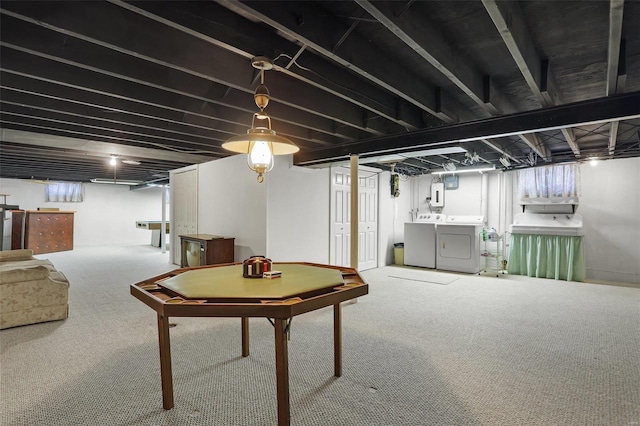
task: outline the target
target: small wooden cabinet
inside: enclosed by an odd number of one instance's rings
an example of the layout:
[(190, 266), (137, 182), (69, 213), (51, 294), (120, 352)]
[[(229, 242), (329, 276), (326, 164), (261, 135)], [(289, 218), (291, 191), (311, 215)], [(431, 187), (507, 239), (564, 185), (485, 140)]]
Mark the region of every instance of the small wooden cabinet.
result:
[(70, 211), (36, 211), (12, 210), (12, 226), (11, 249), (32, 249), (35, 254), (39, 254), (73, 250), (74, 226), (74, 212)]
[(189, 267), (228, 263), (234, 263), (234, 242), (235, 238), (230, 238), (206, 234), (194, 234), (192, 235), (180, 235), (181, 245), (181, 267)]

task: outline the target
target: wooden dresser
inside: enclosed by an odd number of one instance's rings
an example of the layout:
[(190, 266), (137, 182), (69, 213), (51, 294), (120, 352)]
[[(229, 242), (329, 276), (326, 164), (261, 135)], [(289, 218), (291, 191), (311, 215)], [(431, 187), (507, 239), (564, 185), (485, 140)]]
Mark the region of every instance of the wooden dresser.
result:
[(73, 250), (74, 222), (74, 211), (52, 211), (12, 210), (12, 226), (11, 249), (32, 249), (35, 254), (39, 254), (63, 251)]

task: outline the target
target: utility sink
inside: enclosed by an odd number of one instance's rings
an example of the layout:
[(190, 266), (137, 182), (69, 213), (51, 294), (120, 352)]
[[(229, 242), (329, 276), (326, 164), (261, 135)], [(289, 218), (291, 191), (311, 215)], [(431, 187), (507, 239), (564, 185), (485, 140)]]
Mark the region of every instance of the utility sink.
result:
[(513, 224), (509, 226), (509, 232), (513, 234), (559, 235), (580, 236), (584, 236), (582, 215), (578, 214), (554, 213), (555, 214), (545, 213), (519, 213), (515, 215)]

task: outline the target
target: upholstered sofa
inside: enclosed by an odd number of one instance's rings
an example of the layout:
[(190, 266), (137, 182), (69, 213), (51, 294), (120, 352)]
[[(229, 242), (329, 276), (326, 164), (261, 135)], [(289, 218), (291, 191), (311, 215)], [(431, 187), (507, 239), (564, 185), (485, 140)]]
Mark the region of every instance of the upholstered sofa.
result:
[(47, 259), (34, 259), (32, 249), (25, 250), (0, 251), (0, 329), (49, 321), (64, 319), (68, 317), (68, 292), (69, 282), (63, 274), (55, 269), (54, 265)]

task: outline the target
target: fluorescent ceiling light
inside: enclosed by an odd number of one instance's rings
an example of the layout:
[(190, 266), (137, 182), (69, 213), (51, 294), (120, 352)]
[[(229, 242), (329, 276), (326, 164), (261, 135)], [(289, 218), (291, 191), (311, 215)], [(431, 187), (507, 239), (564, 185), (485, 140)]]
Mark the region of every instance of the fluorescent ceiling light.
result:
[(459, 146), (451, 146), (447, 147), (444, 147), (415, 151), (401, 153), (385, 154), (375, 156), (360, 158), (359, 160), (360, 164), (364, 164), (382, 162), (399, 162), (409, 158), (424, 157), (429, 156), (444, 155), (458, 153), (465, 153), (468, 151)]
[(496, 170), (494, 165), (490, 166), (459, 168), (453, 171), (446, 171), (444, 170), (434, 171), (430, 174), (438, 175), (447, 174), (456, 174), (463, 173), (478, 172), (482, 173), (483, 172)]
[(91, 179), (92, 184), (93, 183), (108, 184), (131, 185), (137, 185), (143, 183), (142, 181), (126, 180), (112, 179), (98, 178), (95, 178)]

